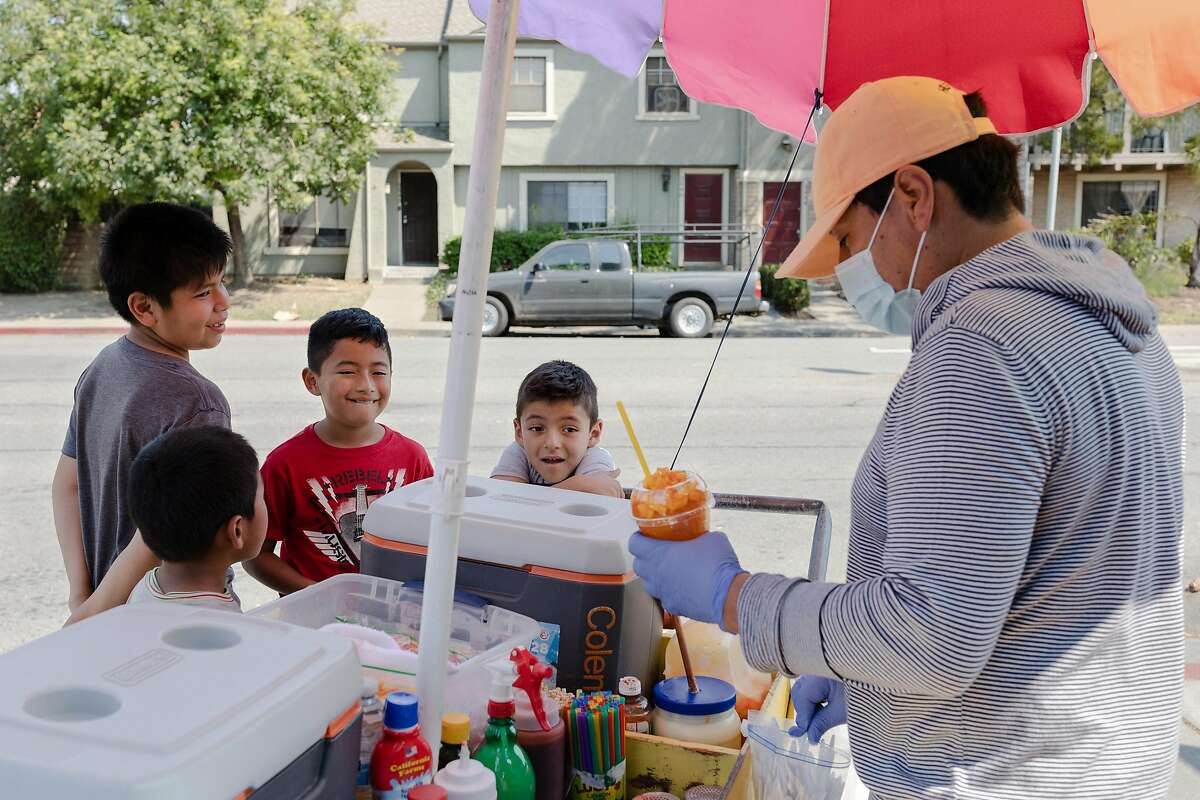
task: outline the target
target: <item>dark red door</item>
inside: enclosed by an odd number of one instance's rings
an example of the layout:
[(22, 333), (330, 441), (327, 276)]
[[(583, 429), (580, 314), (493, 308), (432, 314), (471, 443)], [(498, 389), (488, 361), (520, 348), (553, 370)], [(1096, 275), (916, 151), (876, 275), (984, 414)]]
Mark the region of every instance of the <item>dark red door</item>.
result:
[(436, 180), (431, 172), (401, 172), (400, 204), (403, 264), (434, 264), (437, 260), (437, 193)]
[[(799, 242), (802, 193), (802, 184), (789, 182), (774, 221), (766, 232), (761, 264), (781, 264)], [(762, 224), (766, 227), (773, 207), (780, 190), (781, 183), (763, 183), (763, 209)]]
[[(722, 222), (723, 182), (723, 174), (685, 174), (684, 220), (685, 230), (702, 230), (720, 226)], [(704, 237), (694, 236), (689, 233), (684, 246), (684, 261), (691, 263), (720, 263), (722, 259), (722, 248), (719, 242), (709, 243), (704, 241)]]

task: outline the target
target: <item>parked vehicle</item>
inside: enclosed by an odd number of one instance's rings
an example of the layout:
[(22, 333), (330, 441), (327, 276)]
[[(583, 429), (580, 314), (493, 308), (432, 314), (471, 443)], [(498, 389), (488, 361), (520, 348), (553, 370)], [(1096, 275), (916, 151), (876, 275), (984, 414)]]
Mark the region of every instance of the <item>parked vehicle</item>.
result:
[[(628, 243), (614, 239), (588, 238), (552, 242), (514, 270), (493, 273), (489, 276), (483, 332), (484, 336), (503, 336), (512, 325), (532, 326), (629, 325), (658, 328), (663, 335), (692, 338), (708, 336), (716, 320), (730, 317), (745, 274), (731, 269), (651, 271), (634, 269)], [(761, 285), (756, 273), (735, 313), (757, 315), (767, 309), (761, 298)], [(455, 286), (451, 284), (438, 306), (441, 320), (453, 319)]]

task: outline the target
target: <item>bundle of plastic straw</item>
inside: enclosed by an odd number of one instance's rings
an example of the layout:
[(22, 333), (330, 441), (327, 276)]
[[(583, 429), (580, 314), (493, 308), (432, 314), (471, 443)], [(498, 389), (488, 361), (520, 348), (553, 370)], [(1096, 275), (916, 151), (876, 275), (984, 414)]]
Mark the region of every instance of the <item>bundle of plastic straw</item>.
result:
[(575, 697), (566, 714), (570, 739), (573, 769), (582, 782), (575, 789), (608, 787), (623, 781), (625, 754), (625, 709), (622, 697), (610, 692), (599, 692)]

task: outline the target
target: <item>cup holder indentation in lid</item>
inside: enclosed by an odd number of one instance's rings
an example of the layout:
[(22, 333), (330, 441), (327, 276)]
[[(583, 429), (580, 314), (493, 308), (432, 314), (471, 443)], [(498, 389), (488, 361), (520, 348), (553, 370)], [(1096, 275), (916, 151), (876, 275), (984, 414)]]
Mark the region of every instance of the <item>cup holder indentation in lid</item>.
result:
[(162, 641), (166, 644), (177, 648), (191, 650), (218, 650), (231, 648), (239, 644), (242, 640), (240, 634), (233, 630), (213, 625), (189, 625), (171, 629), (162, 634)]
[(98, 689), (83, 687), (66, 687), (39, 692), (30, 697), (24, 704), (24, 711), (33, 717), (52, 722), (83, 722), (105, 718), (117, 712), (121, 706), (120, 700), (114, 695)]
[(607, 516), (610, 512), (603, 507), (595, 505), (580, 503), (574, 503), (560, 507), (559, 510), (563, 513), (574, 516), (585, 517), (594, 517)]
[(488, 490), (484, 487), (468, 484), (465, 490), (465, 496), (469, 498), (483, 496), (488, 494)]

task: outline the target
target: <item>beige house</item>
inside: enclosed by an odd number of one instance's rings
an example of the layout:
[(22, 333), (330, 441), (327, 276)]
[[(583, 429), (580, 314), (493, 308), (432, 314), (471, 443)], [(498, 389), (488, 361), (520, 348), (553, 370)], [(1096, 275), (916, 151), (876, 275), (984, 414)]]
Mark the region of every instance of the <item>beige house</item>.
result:
[[(517, 41), (496, 222), (498, 229), (523, 229), (539, 223), (557, 223), (571, 229), (632, 222), (647, 225), (719, 224), (757, 228), (763, 224), (764, 196), (773, 201), (796, 144), (791, 138), (765, 128), (743, 111), (698, 103), (682, 93), (661, 50), (653, 51), (636, 81), (613, 73), (592, 59), (551, 42), (521, 39)], [(265, 196), (244, 213), (249, 258), (258, 275), (307, 273), (360, 279), (435, 264), (446, 240), (462, 232), (482, 58), (483, 30), (464, 0), (359, 0), (358, 17), (377, 26), (384, 41), (394, 49), (394, 119), (412, 132), (404, 138), (381, 137), (355, 200), (345, 205), (321, 198), (299, 215), (282, 212)], [(801, 181), (808, 176), (812, 152), (803, 152), (765, 253), (765, 261), (780, 261), (807, 225), (811, 212)], [(743, 263), (750, 248), (698, 243), (678, 246), (676, 256), (685, 263), (704, 265)]]
[[(1183, 121), (1136, 136), (1132, 133), (1128, 113), (1110, 118), (1111, 130), (1123, 136), (1123, 149), (1097, 166), (1087, 166), (1081, 157), (1060, 166), (1058, 198), (1055, 213), (1055, 228), (1060, 231), (1080, 227), (1104, 213), (1160, 212), (1158, 238), (1161, 245), (1172, 246), (1194, 238), (1200, 221), (1200, 179), (1190, 168), (1182, 150), (1183, 142), (1200, 131), (1200, 112), (1193, 110)], [(1031, 155), (1031, 218), (1037, 226), (1046, 226), (1051, 157), (1048, 152), (1035, 150)]]

